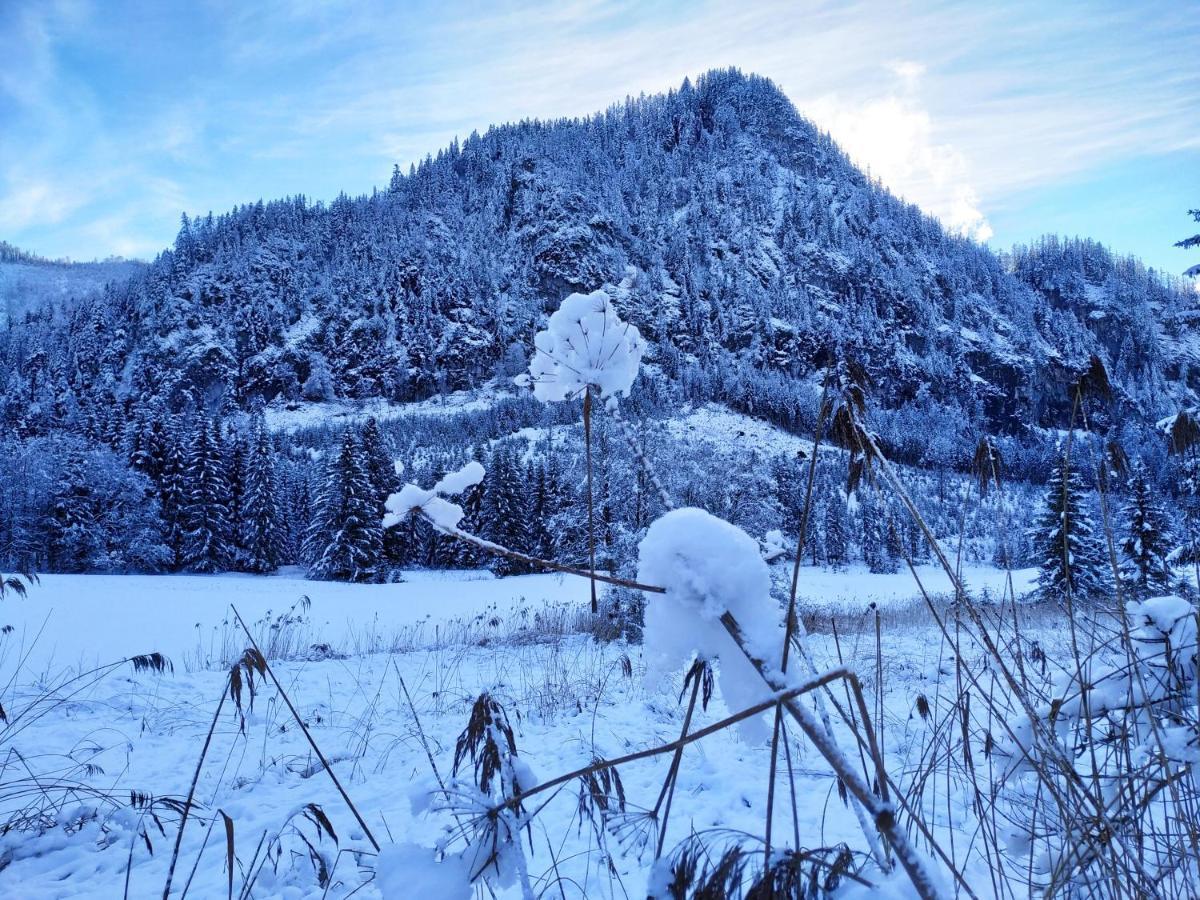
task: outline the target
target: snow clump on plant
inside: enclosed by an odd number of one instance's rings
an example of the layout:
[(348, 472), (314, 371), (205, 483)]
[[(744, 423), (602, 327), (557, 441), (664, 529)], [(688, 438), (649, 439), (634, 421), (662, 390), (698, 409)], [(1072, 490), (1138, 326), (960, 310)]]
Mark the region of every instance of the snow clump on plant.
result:
[(460, 506), (443, 498), (447, 495), (457, 495), (482, 482), (486, 472), (478, 461), (471, 461), (459, 470), (446, 475), (431, 489), (425, 489), (411, 483), (405, 485), (399, 492), (389, 495), (385, 503), (386, 512), (382, 524), (385, 529), (397, 525), (418, 509), (437, 526), (448, 531), (454, 531), (465, 514)]
[[(644, 645), (647, 681), (653, 683), (673, 673), (696, 656), (707, 659), (719, 658), (719, 680), (722, 697), (732, 713), (772, 698), (773, 692), (721, 623), (721, 617), (728, 611), (739, 624), (748, 651), (772, 669), (777, 669), (783, 638), (781, 609), (770, 593), (771, 578), (757, 541), (739, 528), (698, 508), (682, 508), (666, 513), (652, 524), (639, 547), (638, 582), (665, 587), (666, 594), (648, 594), (645, 614)], [(743, 735), (755, 741), (770, 737), (761, 716), (742, 722)]]

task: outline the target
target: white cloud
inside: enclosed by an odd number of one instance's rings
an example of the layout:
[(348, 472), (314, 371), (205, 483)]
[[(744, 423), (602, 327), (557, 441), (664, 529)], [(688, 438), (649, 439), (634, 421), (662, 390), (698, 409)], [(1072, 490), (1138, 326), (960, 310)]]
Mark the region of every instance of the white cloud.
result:
[(881, 97), (860, 102), (848, 101), (833, 93), (806, 104), (802, 111), (831, 134), (857, 165), (867, 170), (891, 190), (941, 220), (948, 228), (979, 241), (986, 241), (993, 233), (981, 208), (979, 195), (971, 180), (970, 164), (965, 154), (950, 143), (938, 141), (931, 115), (918, 101), (917, 86), (925, 67), (905, 61), (889, 67), (898, 80), (897, 90)]
[[(166, 245), (175, 232), (181, 201), (192, 211), (298, 192), (324, 199), (384, 183), (393, 162), (407, 164), (474, 130), (526, 117), (585, 115), (638, 92), (656, 93), (713, 67), (733, 65), (773, 78), (794, 102), (889, 187), (956, 229), (981, 239), (1020, 193), (1145, 153), (1200, 146), (1200, 69), (1193, 64), (1200, 5), (1151, 0), (1130, 6), (1107, 0), (1085, 15), (1029, 0), (992, 4), (895, 5), (881, 0), (696, 0), (644, 5), (628, 0), (534, 0), (518, 5), (354, 3), (211, 0), (153, 17), (134, 0), (46, 0), (0, 23), (0, 157), (10, 172), (0, 174), (0, 221), (8, 239), (40, 241), (47, 252), (87, 257), (103, 249), (76, 245), (85, 225), (128, 210), (132, 234), (145, 245)], [(136, 31), (142, 44), (115, 69), (127, 81), (90, 77), (114, 49)], [(176, 72), (169, 91), (154, 91), (164, 67)], [(165, 191), (153, 178), (170, 178), (178, 188)], [(25, 182), (4, 180), (19, 165)]]

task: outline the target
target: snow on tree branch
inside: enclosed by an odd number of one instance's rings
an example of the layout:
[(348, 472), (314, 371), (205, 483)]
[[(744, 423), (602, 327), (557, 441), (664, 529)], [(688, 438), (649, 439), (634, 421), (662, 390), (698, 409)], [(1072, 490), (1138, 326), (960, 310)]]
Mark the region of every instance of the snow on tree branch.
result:
[(564, 299), (559, 309), (551, 315), (547, 328), (536, 335), (534, 353), (527, 372), (514, 379), (522, 386), (531, 386), (537, 399), (546, 402), (568, 400), (582, 395), (589, 386), (596, 389), (602, 398), (627, 394), (638, 374), (645, 344), (637, 328), (621, 320), (605, 290), (597, 290), (587, 294), (574, 293)]
[[(751, 707), (769, 697), (773, 692), (721, 623), (722, 614), (731, 613), (741, 627), (748, 651), (774, 669), (782, 646), (782, 611), (770, 595), (770, 575), (757, 542), (741, 529), (698, 508), (682, 508), (666, 513), (651, 525), (639, 548), (638, 582), (665, 586), (666, 594), (648, 596), (645, 615), (644, 646), (648, 681), (657, 681), (680, 668), (694, 656), (720, 659), (719, 683), (726, 706), (733, 711)], [(770, 733), (760, 716), (743, 722), (743, 735), (752, 740), (766, 739)]]

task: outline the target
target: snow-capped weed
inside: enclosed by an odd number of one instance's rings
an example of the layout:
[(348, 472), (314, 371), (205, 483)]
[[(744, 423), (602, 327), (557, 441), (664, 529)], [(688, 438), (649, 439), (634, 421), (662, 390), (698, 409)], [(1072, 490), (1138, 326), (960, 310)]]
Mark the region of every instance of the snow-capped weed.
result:
[(602, 399), (627, 394), (637, 376), (645, 346), (637, 328), (620, 319), (607, 292), (598, 289), (589, 294), (570, 294), (550, 317), (547, 328), (534, 337), (534, 352), (527, 372), (517, 378), (518, 384), (531, 387), (536, 397), (544, 402), (562, 401), (577, 398), (594, 389)]

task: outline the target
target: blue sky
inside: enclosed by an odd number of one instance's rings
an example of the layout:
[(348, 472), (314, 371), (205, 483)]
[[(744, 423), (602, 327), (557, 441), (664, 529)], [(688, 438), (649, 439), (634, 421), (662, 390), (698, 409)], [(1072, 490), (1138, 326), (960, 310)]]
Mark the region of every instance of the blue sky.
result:
[(1200, 203), (1200, 2), (989, 3), (768, 0), (741, 3), (568, 0), (519, 4), (438, 2), (273, 2), (121, 0), (0, 0), (0, 238), (45, 255), (84, 259), (111, 254), (150, 257), (173, 239), (181, 212), (221, 211), (238, 203), (301, 193), (320, 200), (385, 184), (393, 163), (406, 164), (475, 129), (518, 118), (586, 114), (632, 93), (660, 91), (708, 68), (733, 65), (774, 78), (797, 105), (887, 185), (959, 230), (1002, 248), (1048, 231), (1092, 236), (1172, 272), (1199, 261), (1171, 244), (1194, 230), (1185, 210)]

